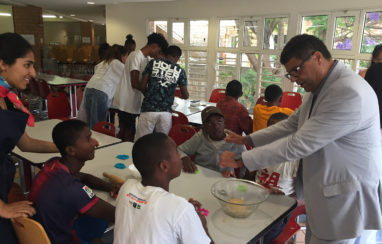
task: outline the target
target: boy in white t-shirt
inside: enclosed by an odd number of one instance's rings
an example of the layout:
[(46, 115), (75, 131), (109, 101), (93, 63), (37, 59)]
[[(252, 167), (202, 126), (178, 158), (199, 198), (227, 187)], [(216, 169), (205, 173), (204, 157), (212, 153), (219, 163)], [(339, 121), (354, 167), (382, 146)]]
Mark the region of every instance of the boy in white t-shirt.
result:
[(125, 67), (118, 86), (112, 103), (112, 107), (118, 109), (120, 131), (118, 137), (125, 141), (133, 141), (135, 133), (135, 122), (140, 113), (143, 97), (143, 93), (139, 91), (142, 74), (148, 62), (148, 57), (155, 58), (168, 47), (168, 43), (163, 35), (159, 33), (152, 33), (147, 38), (147, 44), (139, 50), (130, 53), (125, 63)]
[(120, 189), (116, 206), (114, 238), (114, 244), (122, 244), (130, 243), (149, 244), (154, 243), (159, 244), (186, 243), (211, 243), (207, 230), (205, 217), (197, 213), (193, 204), (198, 205), (194, 202), (190, 203), (183, 198), (168, 192), (169, 186), (169, 182), (180, 175), (182, 168), (182, 162), (174, 141), (166, 135), (162, 133), (152, 133), (144, 136), (138, 139), (134, 145), (132, 151), (132, 156), (134, 164), (142, 176), (142, 180), (127, 180)]

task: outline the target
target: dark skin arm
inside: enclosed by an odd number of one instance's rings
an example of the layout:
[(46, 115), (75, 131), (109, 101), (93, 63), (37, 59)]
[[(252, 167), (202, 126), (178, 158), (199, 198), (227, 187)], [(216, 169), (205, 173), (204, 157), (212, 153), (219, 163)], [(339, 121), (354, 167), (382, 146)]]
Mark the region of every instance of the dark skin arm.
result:
[(141, 83), (139, 85), (139, 90), (144, 94), (146, 92), (148, 80), (149, 80), (149, 76), (147, 75), (143, 75), (142, 78)]
[(131, 82), (132, 87), (136, 89), (140, 90), (139, 74), (140, 72), (138, 70), (134, 70), (130, 72)]
[(181, 159), (183, 164), (183, 170), (188, 173), (195, 173), (195, 172), (197, 168), (195, 164), (191, 159), (190, 157), (186, 156)]
[(182, 99), (187, 99), (189, 98), (189, 94), (187, 88), (187, 86), (180, 86), (180, 90)]
[(87, 216), (88, 216), (101, 219), (114, 223), (115, 221), (115, 207), (101, 199), (99, 199), (99, 201), (84, 214)]
[(113, 196), (114, 194), (118, 192), (119, 188), (119, 187), (114, 185), (99, 178), (92, 175), (85, 173), (79, 172), (73, 175), (81, 179), (79, 180), (84, 184), (92, 188), (103, 191), (108, 192)]

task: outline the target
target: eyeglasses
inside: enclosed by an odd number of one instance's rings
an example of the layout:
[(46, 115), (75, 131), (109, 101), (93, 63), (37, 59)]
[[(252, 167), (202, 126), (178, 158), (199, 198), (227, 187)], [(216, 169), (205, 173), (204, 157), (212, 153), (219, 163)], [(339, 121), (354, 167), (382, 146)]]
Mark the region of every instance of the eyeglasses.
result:
[(299, 74), (299, 72), (305, 63), (306, 62), (309, 60), (316, 51), (314, 51), (304, 59), (302, 61), (300, 65), (291, 70), (286, 74), (285, 75), (286, 78), (291, 79), (293, 77), (297, 77)]

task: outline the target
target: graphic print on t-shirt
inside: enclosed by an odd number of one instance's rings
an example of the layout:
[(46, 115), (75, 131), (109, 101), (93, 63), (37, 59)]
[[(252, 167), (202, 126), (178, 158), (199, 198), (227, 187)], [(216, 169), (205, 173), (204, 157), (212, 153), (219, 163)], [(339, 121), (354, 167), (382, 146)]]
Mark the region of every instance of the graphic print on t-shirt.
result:
[(181, 72), (181, 68), (177, 66), (171, 65), (171, 63), (167, 63), (159, 60), (154, 60), (153, 65), (152, 75), (150, 76), (157, 78), (161, 86), (166, 87), (167, 87), (172, 84), (176, 84), (178, 79)]
[(89, 197), (89, 198), (93, 198), (95, 194), (94, 193), (89, 187), (85, 185), (83, 188), (82, 186), (82, 188)]
[(260, 173), (257, 177), (261, 185), (262, 184), (268, 186), (276, 187), (280, 188), (280, 186), (278, 186), (278, 182), (280, 177), (280, 174), (276, 172), (272, 172), (272, 174), (269, 174), (267, 169), (263, 169), (262, 171), (261, 169), (261, 175)]
[(134, 195), (133, 193), (129, 193), (125, 195), (129, 198), (128, 202), (135, 208), (137, 209), (141, 209), (142, 207), (142, 205), (146, 205), (147, 203), (147, 201)]

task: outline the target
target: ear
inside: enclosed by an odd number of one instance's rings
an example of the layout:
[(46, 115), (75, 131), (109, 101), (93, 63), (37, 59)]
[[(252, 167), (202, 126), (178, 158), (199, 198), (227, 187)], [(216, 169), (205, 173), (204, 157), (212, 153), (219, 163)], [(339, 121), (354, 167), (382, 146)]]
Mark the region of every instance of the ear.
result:
[(166, 160), (162, 160), (161, 162), (160, 160), (159, 166), (160, 170), (164, 173), (167, 173), (169, 171), (170, 167), (170, 165), (168, 161)]
[(7, 68), (8, 64), (7, 66), (1, 58), (0, 61), (0, 73), (4, 72)]
[(72, 146), (67, 146), (65, 149), (65, 151), (67, 155), (72, 157), (75, 156), (76, 152), (75, 148)]

